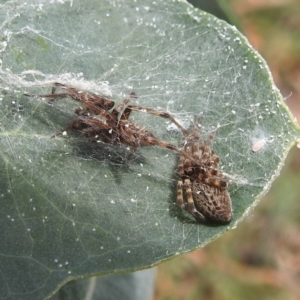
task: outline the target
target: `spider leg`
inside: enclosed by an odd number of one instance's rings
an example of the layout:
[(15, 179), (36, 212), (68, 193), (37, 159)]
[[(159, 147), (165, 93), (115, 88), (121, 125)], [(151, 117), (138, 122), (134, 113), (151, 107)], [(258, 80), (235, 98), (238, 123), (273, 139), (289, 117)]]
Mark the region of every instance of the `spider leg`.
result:
[(64, 98), (69, 97), (68, 93), (53, 94), (37, 95), (26, 93), (22, 94), (29, 97), (36, 97), (49, 98), (53, 98), (49, 100), (51, 101), (49, 102), (53, 102), (51, 100), (62, 98)]
[[(212, 168), (201, 165), (198, 165), (194, 168), (197, 173), (198, 175), (199, 173), (199, 179), (206, 177), (218, 177), (222, 178), (222, 174), (219, 170)], [(204, 176), (202, 177), (200, 178), (200, 176)]]
[(52, 90), (52, 94), (55, 94), (56, 88), (56, 87), (60, 87), (61, 89), (66, 90), (66, 92), (67, 96), (86, 105), (86, 101), (91, 103), (95, 106), (105, 110), (109, 110), (110, 109), (115, 105), (114, 101), (101, 95), (97, 95), (92, 93), (80, 91), (70, 86), (56, 82), (53, 85)]
[(177, 184), (177, 205), (182, 208), (185, 209), (185, 205), (183, 197), (183, 181), (180, 179)]
[(183, 135), (187, 136), (190, 133), (180, 125), (170, 114), (163, 112), (158, 111), (153, 109), (140, 106), (131, 105), (127, 107), (128, 110), (133, 111), (138, 111), (143, 112), (157, 116), (167, 119), (177, 126), (181, 131), (182, 131)]
[[(112, 111), (115, 112), (118, 117), (119, 120), (128, 120), (130, 114), (132, 110), (128, 107), (124, 108), (131, 100), (133, 98), (137, 98), (136, 94), (133, 92), (131, 92), (128, 98), (126, 98)], [(120, 116), (121, 111), (123, 111), (121, 115)]]
[(184, 156), (180, 156), (179, 162), (177, 170), (178, 175), (181, 176), (181, 177), (185, 175), (185, 170), (184, 166), (185, 158)]
[(206, 175), (200, 173), (199, 175), (198, 173), (197, 179), (198, 179), (202, 182), (210, 186), (219, 187), (217, 188), (221, 189), (221, 190), (226, 188), (228, 184), (227, 183), (222, 177), (208, 177), (208, 174), (204, 174)]
[(184, 182), (183, 187), (185, 188), (187, 201), (186, 205), (183, 208), (191, 214), (193, 215), (195, 219), (202, 222), (206, 220), (206, 219), (203, 214), (202, 214), (196, 209), (193, 198), (192, 189), (192, 185), (190, 179), (185, 179)]
[[(27, 94), (27, 93), (23, 95), (33, 97), (37, 96), (45, 98), (51, 98), (50, 101), (52, 102), (57, 99), (62, 98), (66, 98), (68, 97), (83, 104), (96, 114), (101, 114), (104, 112), (106, 112), (114, 106), (114, 101), (103, 96), (99, 96), (91, 93), (80, 91), (72, 87), (56, 82), (53, 86), (50, 94), (37, 95)], [(59, 87), (66, 92), (63, 93), (55, 93), (57, 88)]]
[[(65, 87), (64, 89), (68, 92), (64, 94), (52, 94), (52, 98), (58, 98), (69, 97), (76, 101), (80, 102), (88, 108), (90, 112), (92, 112), (97, 115), (102, 115), (110, 119), (112, 119), (112, 114), (109, 114), (107, 111), (114, 106), (114, 102), (113, 101), (102, 96), (98, 96), (87, 92), (81, 92), (76, 90), (76, 89), (69, 87)], [(45, 95), (40, 95), (43, 97), (47, 96), (47, 97), (51, 98), (51, 96)], [(60, 97), (59, 97), (55, 95), (60, 95)], [(110, 115), (109, 117), (107, 116)]]
[(176, 152), (180, 154), (186, 158), (188, 160), (194, 161), (192, 157), (184, 151), (173, 145), (157, 139), (156, 138), (152, 136), (148, 136), (147, 138), (146, 136), (140, 145), (140, 146), (149, 145), (155, 145), (171, 150)]
[(192, 148), (186, 145), (183, 151), (185, 155), (183, 155), (180, 159), (180, 163), (182, 164), (182, 168), (181, 170), (182, 174), (179, 173), (180, 176), (182, 176), (186, 174), (191, 174), (193, 173), (193, 169), (194, 167), (199, 165), (197, 157), (195, 160), (192, 150)]

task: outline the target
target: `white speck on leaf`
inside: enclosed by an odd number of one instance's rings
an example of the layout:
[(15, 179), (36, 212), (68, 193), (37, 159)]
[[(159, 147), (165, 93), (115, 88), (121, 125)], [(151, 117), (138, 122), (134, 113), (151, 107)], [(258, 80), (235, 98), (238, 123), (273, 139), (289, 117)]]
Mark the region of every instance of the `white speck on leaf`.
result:
[(259, 151), (266, 145), (267, 141), (266, 139), (262, 139), (255, 141), (252, 146), (252, 150), (253, 152), (257, 152)]

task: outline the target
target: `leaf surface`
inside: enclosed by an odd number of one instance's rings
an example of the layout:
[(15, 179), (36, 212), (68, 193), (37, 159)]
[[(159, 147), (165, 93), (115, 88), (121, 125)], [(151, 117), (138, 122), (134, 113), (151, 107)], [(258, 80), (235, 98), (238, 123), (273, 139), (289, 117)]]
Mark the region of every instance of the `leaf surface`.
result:
[[(144, 269), (179, 254), (199, 248), (236, 225), (252, 208), (278, 174), (289, 149), (299, 138), (299, 130), (288, 111), (264, 61), (235, 28), (182, 2), (166, 1), (64, 1), (41, 2), (29, 0), (1, 3), (1, 55), (2, 63), (0, 71), (1, 104), (0, 167), (1, 226), (0, 241), (0, 293), (4, 299), (44, 299), (66, 282), (80, 277)], [(195, 223), (191, 217), (176, 206), (176, 191), (178, 155), (166, 149), (155, 147), (139, 148), (127, 168), (125, 164), (126, 148), (91, 143), (75, 132), (65, 137), (49, 138), (71, 123), (77, 103), (68, 99), (59, 100), (52, 105), (41, 98), (27, 98), (22, 93), (43, 94), (50, 93), (53, 81), (69, 84), (77, 88), (108, 95), (118, 104), (133, 90), (138, 96), (137, 104), (168, 112), (186, 127), (190, 126), (194, 115), (204, 114), (203, 138), (207, 139), (212, 130), (216, 132), (213, 148), (219, 157), (221, 169), (233, 178), (229, 190), (233, 204), (234, 218), (230, 225), (214, 227)], [(181, 133), (164, 119), (139, 112), (132, 114), (132, 120), (150, 130), (160, 139), (180, 146), (183, 140)]]

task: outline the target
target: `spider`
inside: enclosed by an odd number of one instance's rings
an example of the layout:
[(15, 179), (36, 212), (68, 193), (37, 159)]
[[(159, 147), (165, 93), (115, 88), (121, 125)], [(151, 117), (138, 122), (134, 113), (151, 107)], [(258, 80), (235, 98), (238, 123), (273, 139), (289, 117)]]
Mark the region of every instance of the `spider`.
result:
[[(51, 99), (50, 101), (62, 98), (70, 98), (83, 104), (86, 108), (79, 108), (75, 110), (77, 118), (61, 132), (56, 133), (53, 137), (60, 135), (71, 129), (78, 131), (92, 142), (102, 142), (107, 144), (116, 145), (121, 144), (130, 146), (130, 151), (127, 159), (135, 152), (138, 147), (145, 146), (155, 145), (178, 152), (185, 158), (193, 159), (177, 147), (173, 145), (157, 139), (150, 131), (140, 126), (129, 120), (130, 113), (133, 111), (139, 111), (144, 112), (167, 119), (174, 123), (185, 135), (189, 133), (168, 113), (157, 111), (153, 109), (135, 105), (130, 105), (126, 106), (132, 98), (136, 98), (136, 94), (133, 92), (119, 104), (115, 106), (115, 102), (108, 98), (88, 92), (80, 91), (73, 87), (57, 82), (53, 85), (51, 94), (41, 95), (24, 94), (25, 96), (34, 97), (38, 96)], [(61, 89), (62, 93), (56, 93), (57, 87)]]
[(191, 160), (185, 156), (181, 155), (179, 162), (177, 171), (180, 177), (177, 186), (177, 204), (182, 208), (189, 212), (197, 221), (202, 222), (210, 221), (216, 223), (229, 223), (232, 219), (232, 208), (230, 195), (226, 189), (227, 185), (226, 177), (218, 170), (219, 158), (213, 151), (211, 145), (215, 134), (210, 134), (208, 141), (204, 142), (200, 137), (199, 126), (203, 119), (202, 117), (199, 123), (195, 118), (194, 125), (189, 131), (186, 137), (183, 151), (193, 159)]

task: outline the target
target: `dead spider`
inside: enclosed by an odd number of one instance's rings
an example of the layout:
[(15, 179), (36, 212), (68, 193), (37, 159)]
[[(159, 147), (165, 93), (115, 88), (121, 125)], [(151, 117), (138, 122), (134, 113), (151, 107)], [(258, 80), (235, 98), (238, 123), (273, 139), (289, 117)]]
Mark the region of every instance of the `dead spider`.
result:
[[(211, 134), (208, 141), (204, 142), (200, 137), (199, 123), (203, 120), (201, 117), (200, 122), (194, 121), (194, 127), (191, 128), (186, 136), (183, 150), (188, 156), (188, 157), (181, 155), (177, 171), (180, 177), (177, 187), (177, 202), (179, 206), (187, 211), (198, 221), (202, 222), (209, 221), (219, 223), (227, 223), (231, 221), (233, 216), (232, 211), (231, 199), (227, 189), (227, 181), (225, 176), (218, 170), (219, 158), (213, 151), (211, 146), (214, 134)], [(189, 156), (192, 160), (188, 158)]]
[[(130, 146), (131, 149), (127, 158), (131, 156), (138, 147), (145, 146), (155, 145), (178, 152), (184, 157), (191, 159), (180, 149), (173, 145), (157, 139), (151, 132), (129, 120), (130, 113), (133, 111), (139, 111), (144, 112), (167, 119), (174, 123), (185, 135), (189, 134), (171, 115), (148, 108), (134, 105), (130, 105), (126, 106), (131, 99), (136, 97), (134, 91), (117, 106), (112, 100), (102, 96), (87, 92), (80, 91), (73, 87), (59, 83), (54, 83), (51, 94), (39, 95), (23, 94), (27, 96), (34, 97), (38, 96), (51, 99), (51, 101), (62, 98), (70, 98), (83, 104), (86, 108), (79, 108), (75, 110), (77, 118), (61, 132), (54, 135), (55, 136), (59, 135), (66, 131), (73, 129), (78, 131), (85, 137), (94, 142), (102, 142), (107, 144), (116, 145), (121, 144)], [(58, 86), (63, 92), (61, 93), (55, 93)]]

